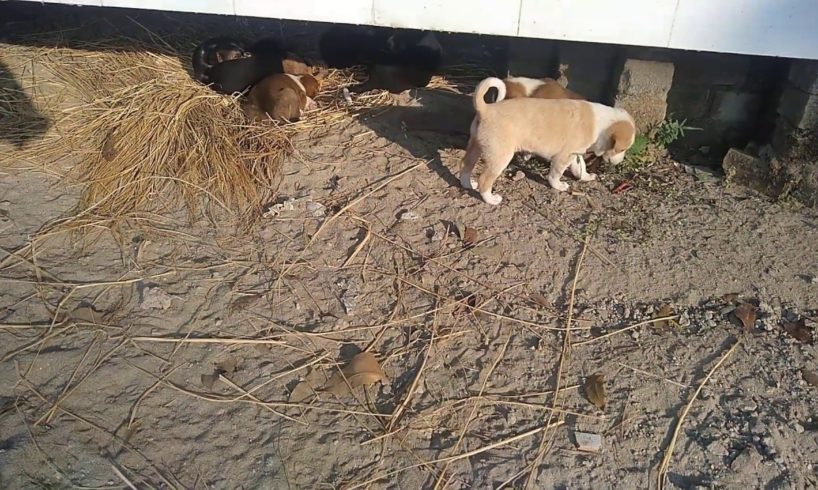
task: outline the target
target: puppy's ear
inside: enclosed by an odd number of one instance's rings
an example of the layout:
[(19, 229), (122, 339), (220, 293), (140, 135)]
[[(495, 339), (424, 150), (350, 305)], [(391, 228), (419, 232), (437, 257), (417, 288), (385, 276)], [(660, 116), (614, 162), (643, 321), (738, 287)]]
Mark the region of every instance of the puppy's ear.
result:
[(315, 97), (318, 93), (320, 89), (320, 84), (319, 80), (315, 77), (308, 74), (300, 75), (299, 79), (304, 87), (307, 97), (311, 99)]
[(627, 150), (632, 145), (635, 134), (635, 127), (627, 121), (620, 121), (611, 125), (609, 135), (610, 133), (610, 147), (616, 154)]

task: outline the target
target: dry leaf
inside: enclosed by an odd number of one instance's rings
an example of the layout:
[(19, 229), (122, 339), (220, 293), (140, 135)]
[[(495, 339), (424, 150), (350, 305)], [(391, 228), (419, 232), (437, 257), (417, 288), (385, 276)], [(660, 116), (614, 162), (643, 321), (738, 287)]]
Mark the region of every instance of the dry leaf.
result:
[(594, 374), (587, 379), (584, 385), (584, 390), (589, 401), (599, 409), (604, 410), (606, 403), (606, 395), (604, 383), (604, 376), (601, 374)]
[(216, 370), (216, 374), (224, 374), (231, 375), (236, 372), (239, 365), (239, 361), (235, 356), (230, 356), (215, 363)]
[(478, 233), (476, 229), (467, 226), (463, 231), (462, 241), (465, 246), (472, 246), (478, 242)]
[(530, 295), (530, 299), (534, 301), (537, 304), (544, 307), (548, 307), (549, 303), (548, 299), (541, 294), (539, 293), (534, 293)]
[[(655, 314), (653, 318), (655, 319), (664, 318), (670, 317), (675, 315), (675, 314), (672, 308), (669, 304), (664, 304)], [(653, 324), (656, 328), (665, 329), (671, 326), (679, 325), (675, 321), (671, 319), (672, 320), (662, 320), (654, 321)]]
[(753, 329), (755, 323), (756, 317), (757, 308), (753, 305), (749, 303), (743, 303), (738, 306), (734, 312), (735, 316), (740, 320), (745, 331), (749, 331)]
[(813, 345), (813, 340), (812, 329), (806, 326), (806, 320), (802, 318), (796, 322), (785, 322), (781, 325), (787, 333), (792, 337), (801, 342), (809, 345)]
[(803, 369), (802, 374), (803, 379), (809, 384), (815, 387), (818, 387), (818, 374), (814, 371)]
[(312, 398), (316, 395), (317, 387), (320, 386), (320, 373), (316, 370), (311, 370), (305, 377), (305, 378), (294, 387), (291, 392), (288, 399), (290, 403), (302, 403)]
[(208, 374), (201, 374), (201, 382), (203, 386), (209, 390), (212, 390), (216, 382), (219, 378), (220, 374), (217, 372), (212, 373)]
[(369, 352), (361, 352), (353, 358), (349, 364), (340, 371), (336, 371), (329, 380), (325, 386), (325, 390), (339, 397), (360, 386), (367, 386), (375, 383), (385, 378), (385, 375), (373, 354)]

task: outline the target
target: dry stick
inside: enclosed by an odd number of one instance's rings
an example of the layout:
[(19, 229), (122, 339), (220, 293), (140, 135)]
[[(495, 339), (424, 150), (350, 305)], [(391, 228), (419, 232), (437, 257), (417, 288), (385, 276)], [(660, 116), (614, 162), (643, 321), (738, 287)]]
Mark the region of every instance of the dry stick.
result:
[(431, 339), (427, 348), (422, 362), (414, 379), (408, 391), (406, 396), (402, 402), (395, 410), (392, 415), (389, 425), (387, 427), (387, 432), (391, 432), (409, 403), (413, 396), (418, 384), (420, 381), (431, 351), (434, 345), (436, 334), (436, 330), (433, 330)]
[[(573, 319), (573, 315), (576, 289), (582, 266), (590, 242), (591, 234), (587, 229), (586, 234), (582, 250), (575, 269), (570, 295), (568, 307), (568, 312), (565, 329), (563, 347), (557, 371), (555, 390), (552, 406), (553, 409), (557, 409), (559, 398), (559, 389), (562, 378), (563, 368), (570, 351), (571, 345), (571, 323)], [(548, 432), (544, 431), (541, 440), (537, 456), (528, 470), (529, 474), (526, 483), (525, 488), (530, 488), (536, 478), (537, 468), (541, 463), (546, 451), (546, 440)], [(550, 424), (553, 417), (556, 412), (552, 410), (549, 414), (546, 424)], [(564, 418), (564, 414), (560, 413), (559, 416), (561, 422)]]
[(561, 425), (563, 421), (558, 421), (551, 425), (539, 427), (531, 430), (471, 451), (452, 456), (441, 458), (420, 463), (393, 470), (361, 483), (349, 487), (348, 490), (352, 490), (370, 485), (378, 481), (410, 469), (433, 464), (452, 462), (468, 458), (496, 448), (501, 447), (531, 436), (548, 429)]
[(304, 425), (309, 425), (305, 422), (301, 421), (277, 411), (271, 407), (263, 404), (263, 401), (254, 396), (244, 389), (234, 383), (224, 376), (219, 374), (219, 380), (220, 380), (235, 390), (240, 392), (242, 397), (246, 397), (249, 399), (262, 404), (261, 406), (272, 413), (276, 415), (296, 423)]
[(620, 366), (629, 369), (637, 373), (645, 375), (672, 384), (681, 388), (689, 388), (689, 386), (663, 377), (631, 366), (620, 362), (616, 362)]
[(666, 476), (678, 436), (684, 421), (691, 407), (705, 385), (716, 371), (734, 351), (742, 341), (737, 340), (730, 349), (726, 351), (715, 365), (710, 370), (702, 381), (681, 413), (679, 417), (671, 439), (666, 449), (660, 465), (658, 466), (657, 483), (658, 490), (663, 490), (665, 487), (665, 482)]
[(286, 345), (286, 341), (276, 340), (250, 339), (232, 338), (181, 338), (153, 337), (139, 336), (137, 337), (131, 337), (130, 340), (140, 342), (174, 343), (179, 344), (189, 343), (198, 344), (251, 344), (274, 345)]
[(637, 323), (608, 333), (600, 336), (582, 341), (574, 342), (574, 346), (588, 344), (606, 338), (638, 328), (638, 327), (656, 322), (679, 319), (678, 315), (673, 316), (661, 317), (643, 321)]
[(110, 465), (116, 476), (132, 490), (137, 490), (137, 489), (131, 481), (112, 463)]
[[(487, 384), (492, 374), (504, 356), (511, 338), (509, 335), (503, 345), (497, 357), (484, 378), (472, 409), (465, 423), (458, 439), (450, 453), (457, 453), (470, 424), (472, 421), (478, 409), (481, 405), (481, 400)], [(442, 488), (443, 480), (448, 470), (450, 463), (446, 463), (435, 485), (434, 489)]]

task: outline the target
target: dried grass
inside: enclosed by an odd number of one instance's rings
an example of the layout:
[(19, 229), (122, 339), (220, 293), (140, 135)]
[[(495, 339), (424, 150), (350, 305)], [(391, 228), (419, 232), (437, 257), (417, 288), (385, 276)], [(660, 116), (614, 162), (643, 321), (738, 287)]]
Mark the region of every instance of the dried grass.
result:
[[(323, 75), (322, 91), (317, 98), (320, 109), (309, 112), (299, 123), (279, 124), (269, 121), (258, 123), (246, 121), (239, 98), (219, 95), (192, 80), (178, 53), (160, 46), (131, 51), (113, 49), (121, 40), (69, 48), (30, 48), (0, 44), (3, 53), (20, 54), (19, 58), (32, 60), (30, 69), (16, 69), (31, 100), (10, 82), (0, 86), (0, 111), (19, 140), (31, 142), (13, 153), (13, 160), (50, 165), (70, 157), (74, 164), (65, 176), (86, 186), (74, 221), (105, 218), (114, 220), (176, 209), (182, 204), (193, 213), (204, 201), (243, 218), (258, 216), (264, 205), (274, 198), (285, 160), (293, 152), (292, 137), (325, 130), (332, 124), (350, 119), (356, 110), (390, 101), (388, 94), (378, 93), (359, 98), (349, 106), (337, 94), (340, 88), (356, 81), (356, 71), (327, 70)], [(53, 123), (53, 131), (38, 137), (30, 133), (42, 130), (42, 121), (31, 114), (32, 106)], [(6, 119), (5, 114), (14, 114), (15, 120)], [(62, 97), (54, 97), (54, 90), (62, 92)]]

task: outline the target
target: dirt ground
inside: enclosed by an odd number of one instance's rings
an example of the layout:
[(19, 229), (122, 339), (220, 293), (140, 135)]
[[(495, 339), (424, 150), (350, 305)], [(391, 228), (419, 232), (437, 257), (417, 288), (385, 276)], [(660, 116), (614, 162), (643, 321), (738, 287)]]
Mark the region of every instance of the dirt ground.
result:
[[(815, 488), (818, 484), (818, 357), (813, 340), (818, 304), (818, 213), (790, 201), (774, 202), (711, 176), (701, 180), (667, 157), (634, 175), (621, 169), (603, 169), (599, 182), (571, 182), (573, 193), (558, 193), (546, 186), (541, 165), (514, 167), (497, 184), (504, 203), (492, 208), (457, 185), (456, 175), (466, 139), (438, 118), (451, 97), (420, 90), (397, 98), (395, 105), (302, 137), (287, 164), (279, 196), (249, 235), (238, 230), (232, 217), (215, 211), (190, 218), (186, 211), (143, 217), (153, 225), (107, 228), (105, 221), (88, 225), (99, 231), (85, 235), (44, 230), (73, 213), (83, 188), (61, 177), (71, 165), (70, 154), (58, 166), (16, 159), (12, 146), (1, 144), (0, 188), (0, 486), (8, 488), (158, 488), (641, 488), (655, 488), (666, 454), (667, 488)], [(326, 390), (334, 375), (362, 350), (375, 355), (386, 377), (364, 388)], [(603, 437), (598, 453), (578, 450), (583, 432)], [(604, 376), (605, 400), (589, 395), (586, 386), (596, 373)], [(626, 178), (634, 187), (626, 193), (611, 192)], [(754, 311), (746, 328), (737, 317)]]

